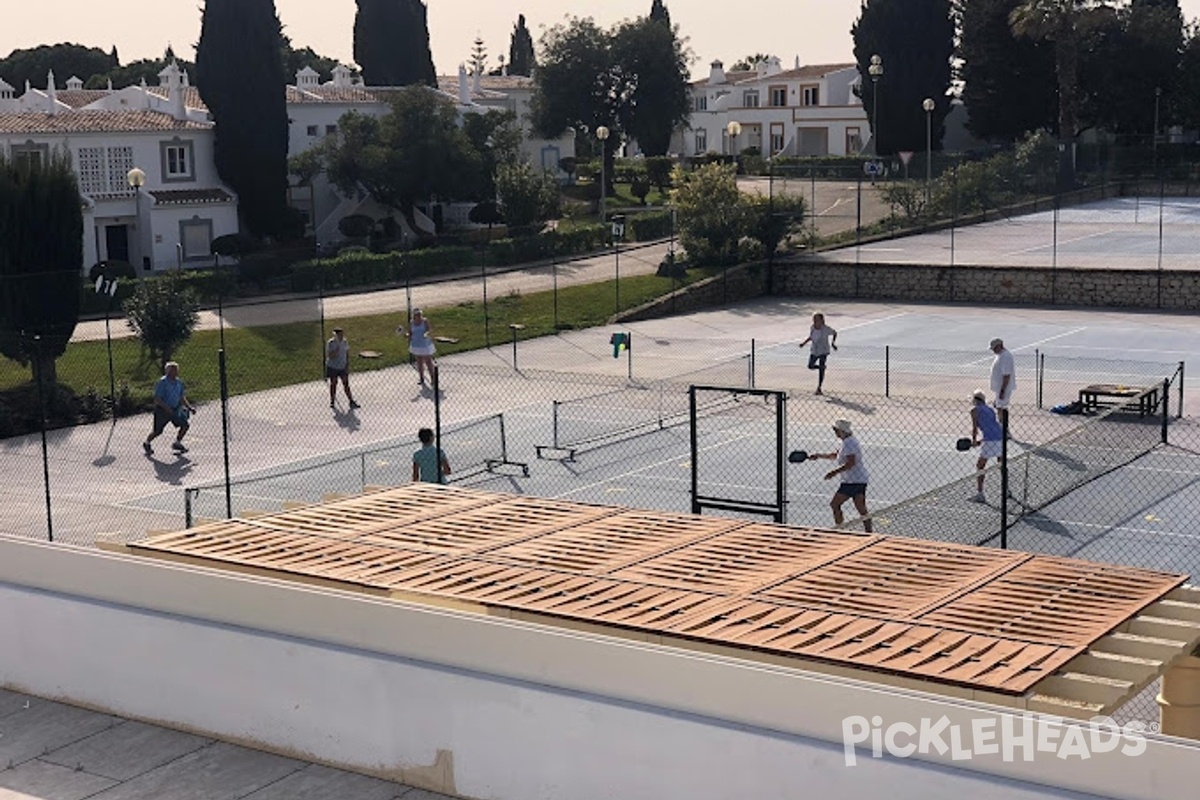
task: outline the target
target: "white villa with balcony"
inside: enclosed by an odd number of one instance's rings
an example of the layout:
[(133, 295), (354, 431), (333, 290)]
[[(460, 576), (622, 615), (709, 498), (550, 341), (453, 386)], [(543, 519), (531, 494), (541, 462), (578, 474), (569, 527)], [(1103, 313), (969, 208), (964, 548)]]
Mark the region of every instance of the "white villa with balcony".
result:
[[(689, 124), (677, 134), (671, 149), (687, 157), (708, 153), (735, 154), (755, 147), (765, 156), (806, 156), (851, 155), (862, 153), (870, 132), (868, 116), (854, 90), (860, 79), (855, 63), (800, 66), (798, 58), (794, 69), (782, 70), (778, 57), (757, 63), (752, 70), (725, 71), (721, 61), (712, 62), (708, 79), (691, 84), (692, 110)], [(742, 132), (731, 140), (728, 131), (731, 122), (737, 122)]]

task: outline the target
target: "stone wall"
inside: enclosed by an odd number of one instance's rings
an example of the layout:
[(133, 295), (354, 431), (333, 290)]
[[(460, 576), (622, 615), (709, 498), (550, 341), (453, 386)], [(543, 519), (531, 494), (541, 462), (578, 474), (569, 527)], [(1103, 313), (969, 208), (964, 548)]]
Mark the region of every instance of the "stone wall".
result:
[(1200, 271), (1176, 271), (1058, 268), (999, 268), (975, 266), (942, 267), (869, 263), (859, 265), (813, 261), (792, 261), (776, 264), (774, 296), (833, 297), (873, 300), (920, 301), (1020, 305), (1056, 305), (1080, 307), (1120, 307), (1146, 309), (1200, 310)]
[(950, 267), (871, 263), (851, 264), (805, 260), (779, 260), (769, 269), (765, 261), (734, 267), (619, 316), (620, 321), (636, 321), (715, 308), (762, 296), (833, 298), (907, 302), (928, 302), (1147, 309), (1179, 311), (1200, 311), (1200, 271), (1174, 271), (1061, 268), (1057, 269), (967, 266)]

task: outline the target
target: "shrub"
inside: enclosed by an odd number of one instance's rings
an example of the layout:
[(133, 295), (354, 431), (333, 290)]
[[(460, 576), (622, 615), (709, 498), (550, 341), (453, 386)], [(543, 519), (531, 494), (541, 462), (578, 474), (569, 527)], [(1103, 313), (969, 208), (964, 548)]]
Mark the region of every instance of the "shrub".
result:
[(653, 156), (645, 160), (646, 177), (661, 193), (665, 193), (671, 186), (671, 177), (674, 166), (673, 160), (667, 156)]
[(162, 277), (140, 281), (133, 294), (123, 305), (128, 324), (160, 365), (168, 361), (180, 345), (189, 339), (198, 321), (198, 304), (194, 290), (185, 287), (177, 273), (172, 273)]
[(649, 193), (651, 187), (649, 181), (644, 174), (637, 174), (631, 182), (631, 192), (639, 201), (642, 206), (646, 205), (646, 198)]

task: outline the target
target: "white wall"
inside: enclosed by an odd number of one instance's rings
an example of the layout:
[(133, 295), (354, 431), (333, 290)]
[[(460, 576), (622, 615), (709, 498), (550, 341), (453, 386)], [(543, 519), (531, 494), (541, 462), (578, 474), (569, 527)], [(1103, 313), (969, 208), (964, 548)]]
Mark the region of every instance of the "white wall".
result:
[[(948, 755), (921, 761), (860, 758), (849, 768), (840, 744), (840, 718), (852, 713), (882, 714), (887, 719), (948, 715), (955, 720), (995, 713), (995, 709), (783, 669), (487, 617), (52, 546), (0, 537), (0, 686), (236, 740), (475, 798), (526, 799), (730, 800), (734, 798), (846, 798), (1014, 800), (1073, 797), (1070, 788), (1105, 797), (1192, 800), (1200, 747), (1154, 738), (1142, 756), (1101, 755), (1085, 762), (1041, 756), (1029, 763), (984, 758), (955, 763)], [(442, 773), (422, 769), (436, 761), (443, 750)]]

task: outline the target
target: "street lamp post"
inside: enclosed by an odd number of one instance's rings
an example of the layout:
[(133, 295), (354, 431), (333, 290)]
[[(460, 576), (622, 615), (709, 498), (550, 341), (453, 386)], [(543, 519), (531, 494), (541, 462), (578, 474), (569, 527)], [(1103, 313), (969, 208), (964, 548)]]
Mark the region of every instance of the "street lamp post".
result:
[(741, 132), (741, 126), (738, 121), (734, 120), (728, 123), (726, 127), (729, 139), (729, 147), (730, 153), (736, 166), (737, 153), (736, 150), (736, 141), (737, 137)]
[(600, 196), (600, 211), (601, 223), (606, 222), (606, 195), (607, 191), (606, 172), (606, 141), (609, 137), (610, 133), (609, 129), (605, 126), (599, 126), (595, 131), (597, 138), (601, 143), (601, 173)]
[(873, 137), (875, 144), (875, 153), (877, 157), (881, 155), (880, 145), (878, 109), (878, 98), (879, 94), (878, 83), (884, 72), (882, 58), (876, 54), (871, 56), (868, 72), (871, 78), (873, 86), (873, 109), (872, 113)]
[(931, 201), (932, 160), (931, 116), (935, 106), (935, 101), (930, 98), (926, 98), (923, 102), (922, 107), (926, 113), (927, 143), (926, 174), (926, 205)]
[(135, 209), (138, 249), (138, 255), (145, 264), (145, 255), (143, 251), (143, 246), (144, 238), (142, 234), (142, 222), (140, 216), (140, 196), (141, 188), (145, 185), (146, 175), (140, 168), (134, 167), (127, 172), (127, 179), (128, 185), (135, 191)]

